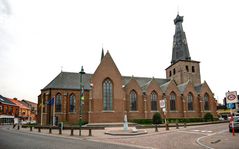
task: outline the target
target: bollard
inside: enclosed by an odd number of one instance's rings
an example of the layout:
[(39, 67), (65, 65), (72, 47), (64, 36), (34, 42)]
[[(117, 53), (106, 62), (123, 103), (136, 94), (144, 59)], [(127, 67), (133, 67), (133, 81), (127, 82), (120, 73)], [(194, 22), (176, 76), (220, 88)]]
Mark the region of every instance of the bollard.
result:
[(32, 126), (30, 126), (30, 131), (32, 131)]
[(179, 129), (179, 126), (177, 121), (176, 124), (176, 129)]
[(184, 128), (186, 128), (186, 122), (184, 122)]
[(92, 136), (92, 131), (93, 130), (89, 129), (89, 136)]
[(18, 125), (17, 129), (19, 130), (20, 129), (20, 125)]
[(60, 126), (59, 129), (59, 134), (62, 134), (62, 130)]
[(169, 130), (169, 125), (170, 124), (166, 123), (166, 130)]
[(69, 135), (73, 136), (74, 134), (73, 130), (74, 131), (73, 127), (72, 126), (71, 129), (71, 134)]
[(158, 132), (158, 127), (156, 123), (155, 128), (155, 132)]
[(41, 132), (41, 128), (39, 126), (38, 128), (38, 132)]
[(49, 134), (53, 133), (52, 132), (52, 128), (50, 126), (49, 128)]

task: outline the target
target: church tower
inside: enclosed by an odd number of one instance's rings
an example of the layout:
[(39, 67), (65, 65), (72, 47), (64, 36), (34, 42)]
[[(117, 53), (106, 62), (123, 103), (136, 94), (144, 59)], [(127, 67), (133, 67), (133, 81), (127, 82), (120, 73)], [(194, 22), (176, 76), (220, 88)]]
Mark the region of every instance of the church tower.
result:
[(171, 65), (167, 68), (166, 69), (166, 75), (167, 79), (173, 79), (175, 80), (177, 84), (181, 84), (187, 82), (189, 79), (194, 85), (201, 84), (200, 69), (199, 62), (200, 64), (200, 62), (192, 60), (191, 59), (187, 42), (186, 35), (183, 29), (182, 22), (183, 24), (183, 17), (178, 14), (176, 18), (174, 20), (175, 28), (175, 32), (173, 42), (173, 47)]

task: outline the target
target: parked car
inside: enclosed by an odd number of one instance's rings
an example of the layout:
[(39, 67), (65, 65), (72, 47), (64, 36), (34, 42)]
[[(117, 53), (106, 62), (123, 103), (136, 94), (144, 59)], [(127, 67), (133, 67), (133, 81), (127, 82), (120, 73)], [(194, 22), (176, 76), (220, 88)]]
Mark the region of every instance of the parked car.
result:
[[(239, 131), (239, 116), (233, 116), (234, 128), (235, 132), (238, 131)], [(229, 132), (232, 132), (232, 121), (230, 121), (229, 124)]]

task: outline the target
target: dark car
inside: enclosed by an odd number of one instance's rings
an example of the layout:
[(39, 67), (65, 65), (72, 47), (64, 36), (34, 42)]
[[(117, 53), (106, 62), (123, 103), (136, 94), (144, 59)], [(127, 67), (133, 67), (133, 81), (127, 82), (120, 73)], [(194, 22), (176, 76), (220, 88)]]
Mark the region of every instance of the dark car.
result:
[[(235, 133), (237, 131), (239, 131), (239, 116), (233, 116), (234, 126)], [(230, 120), (229, 127), (229, 131), (232, 132), (232, 123)]]

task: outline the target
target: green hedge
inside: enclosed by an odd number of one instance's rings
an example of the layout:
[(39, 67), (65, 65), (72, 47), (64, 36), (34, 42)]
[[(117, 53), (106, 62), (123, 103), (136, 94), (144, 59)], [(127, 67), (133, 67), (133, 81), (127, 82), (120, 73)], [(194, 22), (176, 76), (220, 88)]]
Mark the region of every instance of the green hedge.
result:
[(152, 122), (152, 119), (132, 119), (134, 120), (129, 120), (129, 122), (140, 124), (152, 124), (153, 120)]
[[(183, 122), (190, 123), (203, 122), (208, 121), (208, 119), (200, 118), (167, 118), (167, 122), (170, 123), (177, 123), (175, 122), (181, 123), (185, 123)], [(134, 120), (129, 120), (129, 122), (131, 122), (139, 124), (147, 124), (145, 125), (149, 124), (153, 124), (153, 123), (152, 119), (132, 119)], [(213, 120), (215, 121), (219, 119), (215, 118)], [(163, 118), (162, 120), (163, 124), (165, 120)]]

